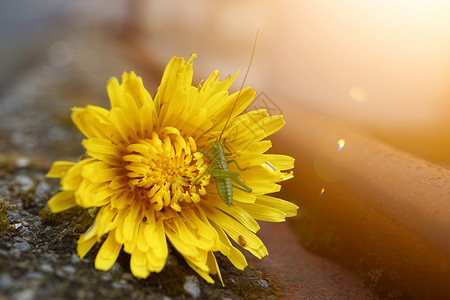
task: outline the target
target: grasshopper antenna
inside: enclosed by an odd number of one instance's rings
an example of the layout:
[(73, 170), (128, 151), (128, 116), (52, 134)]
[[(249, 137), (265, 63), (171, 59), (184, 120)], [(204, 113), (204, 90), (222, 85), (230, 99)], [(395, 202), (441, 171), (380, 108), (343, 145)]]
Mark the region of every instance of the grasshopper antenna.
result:
[(219, 137), (219, 141), (220, 141), (225, 130), (228, 124), (232, 114), (237, 104), (239, 98), (241, 94), (242, 89), (244, 85), (251, 66), (255, 51), (256, 48), (256, 44), (259, 32), (260, 29), (258, 27), (254, 41), (253, 46), (252, 52), (249, 64), (245, 75), (236, 99), (232, 108), (225, 124), (221, 133)]

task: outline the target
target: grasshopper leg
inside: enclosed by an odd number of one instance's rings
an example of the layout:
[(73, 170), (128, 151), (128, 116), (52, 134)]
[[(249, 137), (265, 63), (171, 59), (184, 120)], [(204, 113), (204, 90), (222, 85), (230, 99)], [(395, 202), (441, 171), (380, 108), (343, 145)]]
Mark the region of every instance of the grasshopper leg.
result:
[(213, 168), (216, 163), (214, 162), (209, 166), (208, 167), (191, 185), (192, 186), (194, 185), (204, 176)]
[(246, 189), (239, 186), (233, 184), (232, 186), (237, 189), (247, 192), (251, 193), (250, 192), (252, 191), (249, 191)]
[(226, 140), (225, 139), (223, 145), (226, 150), (230, 152), (224, 152), (225, 155), (228, 156), (232, 155), (233, 153), (232, 151), (225, 143)]
[(232, 181), (238, 184), (239, 186), (232, 185), (235, 187), (239, 189), (247, 192), (250, 193), (253, 191), (251, 188), (246, 185), (241, 181), (237, 178), (239, 177), (234, 177), (233, 176)]
[(198, 149), (202, 154), (210, 160), (212, 161), (213, 160), (204, 150), (200, 149)]
[(242, 171), (246, 169), (242, 169), (239, 165), (236, 160), (232, 159), (232, 160), (227, 161), (227, 163), (234, 163), (237, 167), (238, 169)]
[[(225, 155), (228, 156), (232, 155), (233, 153), (229, 147), (225, 144), (225, 140), (223, 145), (226, 150), (230, 152), (226, 153), (228, 152), (224, 152)], [(238, 168), (238, 169), (242, 171), (243, 169), (238, 164), (236, 160), (232, 159), (232, 160), (227, 161), (227, 163), (234, 163)]]

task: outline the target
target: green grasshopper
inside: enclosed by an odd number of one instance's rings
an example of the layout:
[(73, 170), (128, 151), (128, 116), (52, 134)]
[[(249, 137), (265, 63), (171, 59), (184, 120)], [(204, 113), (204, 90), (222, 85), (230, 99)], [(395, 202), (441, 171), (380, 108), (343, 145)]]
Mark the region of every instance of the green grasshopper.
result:
[(208, 153), (199, 148), (199, 151), (212, 162), (208, 167), (192, 184), (193, 185), (196, 183), (210, 171), (211, 177), (211, 181), (214, 179), (217, 191), (220, 197), (229, 208), (232, 204), (233, 198), (233, 187), (244, 191), (250, 193), (254, 190), (247, 186), (238, 178), (241, 172), (234, 172), (229, 170), (229, 164), (233, 163), (237, 166), (239, 170), (242, 170), (235, 160), (228, 160), (226, 156), (231, 156), (232, 152), (226, 144), (221, 142), (222, 136), (226, 128), (237, 103), (249, 71), (254, 55), (257, 38), (259, 31), (256, 34), (251, 57), (249, 65), (237, 97), (223, 129), (219, 137), (208, 150)]
[[(212, 162), (204, 173), (203, 173), (194, 181), (193, 185), (209, 172), (211, 172), (211, 177), (215, 180), (217, 191), (220, 197), (228, 206), (232, 206), (233, 194), (233, 187), (251, 193), (252, 189), (239, 180), (240, 172), (233, 172), (229, 170), (229, 163), (235, 163), (238, 168), (242, 170), (235, 160), (227, 160), (227, 156), (232, 155), (230, 149), (218, 139), (216, 140), (208, 151), (210, 155), (201, 149), (198, 150)], [(226, 153), (225, 149), (230, 151)], [(232, 183), (238, 184), (236, 186)]]

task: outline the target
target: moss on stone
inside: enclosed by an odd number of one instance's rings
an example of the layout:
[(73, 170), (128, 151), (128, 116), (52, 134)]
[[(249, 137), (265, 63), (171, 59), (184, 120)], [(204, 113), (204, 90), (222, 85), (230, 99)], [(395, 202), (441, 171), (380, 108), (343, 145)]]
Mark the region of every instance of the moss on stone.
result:
[[(279, 289), (271, 285), (268, 287), (264, 287), (255, 283), (253, 280), (242, 280), (237, 281), (233, 280), (225, 280), (225, 285), (231, 289), (235, 294), (243, 297), (248, 300), (265, 299), (275, 298), (279, 293)], [(267, 277), (263, 279), (267, 281)]]
[(26, 191), (20, 191), (16, 193), (15, 192), (15, 197), (21, 198), (23, 206), (24, 209), (28, 209), (34, 207), (35, 205), (35, 188), (32, 188)]
[(10, 208), (10, 206), (5, 202), (1, 200), (0, 201), (0, 238), (12, 232), (12, 228), (8, 220), (7, 219), (7, 212)]
[(67, 220), (69, 223), (70, 229), (65, 231), (62, 235), (62, 237), (69, 236), (77, 236), (81, 233), (86, 232), (88, 228), (92, 225), (94, 218), (89, 214), (87, 210), (79, 207), (75, 207), (66, 211), (58, 213), (53, 213), (47, 209), (43, 209), (38, 213), (44, 225), (56, 226), (62, 223)]
[(174, 296), (182, 294), (188, 295), (186, 291), (183, 286), (185, 282), (186, 274), (186, 270), (185, 266), (181, 265), (175, 266), (165, 266), (163, 270), (158, 274), (154, 274), (158, 276), (152, 276), (153, 274), (149, 277), (150, 280), (158, 286), (161, 286), (165, 291), (166, 295), (170, 296)]

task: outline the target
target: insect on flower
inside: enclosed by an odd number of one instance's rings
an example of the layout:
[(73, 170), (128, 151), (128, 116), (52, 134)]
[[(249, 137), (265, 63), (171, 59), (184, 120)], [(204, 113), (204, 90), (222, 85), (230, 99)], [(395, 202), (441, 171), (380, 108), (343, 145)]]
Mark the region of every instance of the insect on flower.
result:
[(234, 159), (228, 160), (227, 157), (233, 154), (231, 149), (222, 141), (222, 137), (228, 124), (235, 107), (238, 100), (248, 74), (253, 59), (256, 46), (257, 37), (260, 30), (257, 30), (249, 65), (247, 70), (237, 97), (218, 139), (213, 144), (209, 149), (207, 154), (203, 149), (199, 149), (200, 152), (212, 162), (208, 168), (191, 184), (194, 185), (209, 172), (211, 173), (211, 180), (214, 179), (219, 197), (229, 206), (232, 206), (233, 194), (233, 187), (246, 192), (251, 193), (253, 190), (242, 182), (238, 177), (241, 172), (233, 172), (229, 170), (229, 163), (234, 163), (239, 170), (243, 170)]
[(175, 56), (169, 61), (156, 94), (152, 97), (143, 85), (142, 79), (133, 72), (123, 74), (121, 83), (114, 77), (106, 83), (111, 105), (111, 110), (92, 105), (73, 109), (72, 120), (86, 138), (82, 142), (88, 156), (77, 162), (55, 161), (46, 177), (60, 178), (61, 190), (47, 202), (53, 214), (77, 206), (89, 209), (95, 217), (93, 224), (78, 240), (77, 253), (82, 258), (98, 243), (102, 243), (94, 262), (96, 269), (107, 271), (113, 266), (122, 250), (130, 255), (130, 270), (136, 278), (147, 278), (151, 272), (160, 272), (165, 266), (169, 252), (169, 244), (182, 256), (190, 267), (209, 283), (215, 282), (210, 274), (216, 274), (223, 283), (215, 255), (219, 252), (226, 256), (237, 269), (243, 270), (247, 265), (243, 249), (260, 258), (269, 255), (266, 247), (256, 234), (260, 228), (257, 221), (280, 222), (297, 214), (298, 205), (265, 194), (277, 193), (282, 187), (278, 184), (293, 177), (294, 159), (290, 156), (264, 153), (272, 146), (267, 137), (281, 129), (285, 123), (282, 115), (271, 116), (263, 109), (243, 113), (253, 100), (256, 94), (250, 86), (232, 94), (227, 91), (238, 74), (219, 80), (219, 71), (214, 71), (202, 85), (192, 86), (194, 53), (189, 60)]
[(239, 244), (243, 247), (247, 246), (246, 245), (246, 242), (243, 236), (241, 235), (240, 234), (238, 238)]

